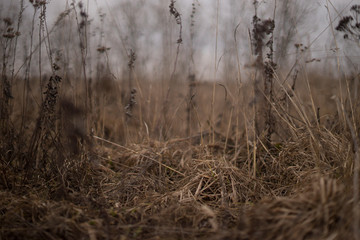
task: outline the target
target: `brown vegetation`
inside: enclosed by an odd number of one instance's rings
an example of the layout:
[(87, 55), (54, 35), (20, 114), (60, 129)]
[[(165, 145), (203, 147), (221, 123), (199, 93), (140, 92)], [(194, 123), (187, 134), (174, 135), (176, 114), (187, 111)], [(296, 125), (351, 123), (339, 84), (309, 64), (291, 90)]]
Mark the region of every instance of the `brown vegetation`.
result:
[[(20, 32), (25, 2), (21, 0), (17, 19), (3, 18), (1, 42), (3, 60), (0, 89), (0, 239), (260, 239), (360, 239), (359, 226), (359, 124), (358, 75), (339, 79), (309, 72), (304, 57), (309, 49), (301, 44), (295, 44), (297, 55), (290, 72), (284, 75), (275, 62), (274, 37), (276, 26), (275, 17), (263, 21), (257, 14), (258, 3), (254, 0), (255, 14), (249, 34), (255, 61), (251, 65), (249, 79), (244, 80), (238, 67), (236, 75), (218, 82), (199, 81), (193, 71), (194, 63), (190, 59), (184, 75), (179, 73), (184, 21), (174, 1), (169, 2), (170, 19), (176, 28), (172, 70), (167, 69), (163, 79), (156, 80), (137, 71), (137, 49), (123, 49), (126, 55), (124, 76), (116, 77), (109, 63), (110, 47), (104, 46), (102, 29), (97, 49), (95, 74), (88, 66), (95, 60), (88, 57), (91, 51), (89, 40), (90, 23), (85, 5), (74, 1), (59, 17), (51, 30), (46, 24), (46, 1), (30, 1), (34, 11), (30, 44), (26, 46), (24, 62), (17, 65)], [(346, 39), (358, 39), (358, 24), (351, 24), (354, 19), (348, 16), (340, 20), (337, 30), (345, 32)], [(61, 38), (72, 37), (64, 34), (65, 22), (75, 24), (77, 36), (76, 47), (65, 45)], [(191, 28), (196, 24), (194, 20), (198, 10), (195, 0), (192, 5)], [(64, 49), (57, 51), (53, 45), (64, 44)], [(35, 30), (39, 31), (38, 46), (35, 42)], [(355, 5), (350, 11), (358, 13), (360, 7)], [(195, 50), (190, 48), (191, 57)], [(44, 51), (48, 54), (44, 61)]]

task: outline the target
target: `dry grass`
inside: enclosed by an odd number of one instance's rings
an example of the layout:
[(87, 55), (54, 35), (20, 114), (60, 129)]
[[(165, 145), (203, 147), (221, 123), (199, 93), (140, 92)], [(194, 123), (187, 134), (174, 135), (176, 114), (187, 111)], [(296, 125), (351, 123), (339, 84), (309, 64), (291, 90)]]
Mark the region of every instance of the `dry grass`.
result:
[(189, 146), (187, 142), (177, 140), (163, 143), (152, 141), (144, 145), (136, 144), (126, 147), (97, 139), (98, 144), (92, 155), (81, 158), (67, 167), (63, 185), (56, 179), (35, 179), (23, 186), (1, 191), (1, 236), (6, 239), (13, 238), (40, 239), (38, 238), (67, 239), (85, 238), (98, 239), (108, 238), (139, 239), (165, 238), (170, 239), (188, 238), (211, 239), (329, 239), (342, 239), (346, 236), (351, 238), (352, 208), (352, 193), (348, 183), (352, 180), (345, 177), (350, 175), (352, 152), (345, 137), (341, 135), (335, 135), (323, 129), (315, 133), (323, 150), (324, 159), (314, 159), (314, 154), (311, 148), (312, 140), (306, 132), (300, 135), (298, 141), (285, 143), (270, 153), (259, 153), (257, 176), (252, 177), (248, 170), (249, 163), (241, 152), (234, 158), (233, 154), (223, 154), (221, 142), (212, 146)]
[[(0, 101), (2, 108), (0, 120), (0, 239), (251, 239), (358, 239), (358, 208), (358, 134), (359, 119), (356, 79), (331, 79), (304, 71), (288, 74), (296, 84), (281, 77), (271, 56), (257, 58), (256, 77), (243, 82), (232, 82), (232, 76), (220, 82), (201, 82), (192, 74), (188, 76), (188, 86), (183, 83), (177, 70), (183, 31), (181, 14), (177, 10), (175, 1), (170, 1), (170, 11), (179, 30), (173, 72), (169, 71), (168, 82), (152, 79), (137, 72), (136, 54), (131, 50), (128, 60), (127, 76), (119, 80), (107, 69), (97, 73), (95, 80), (87, 69), (88, 17), (84, 4), (71, 6), (58, 21), (56, 25), (68, 17), (76, 18), (81, 46), (76, 73), (67, 71), (60, 59), (50, 59), (51, 75), (40, 81), (28, 68), (24, 77), (12, 75), (7, 61), (3, 65)], [(42, 8), (42, 24), (46, 24), (45, 13), (46, 1), (32, 1), (33, 8)], [(271, 42), (274, 34), (273, 20), (258, 25), (258, 32), (270, 24)], [(256, 36), (258, 50), (262, 53), (264, 33), (259, 32)], [(98, 52), (98, 65), (109, 49), (103, 46)], [(14, 36), (3, 35), (3, 41), (13, 41), (17, 37), (14, 31)], [(9, 59), (17, 52), (3, 49)], [(345, 87), (336, 91), (327, 89), (338, 84)], [(31, 56), (23, 64), (31, 68)], [(7, 19), (5, 23), (8, 28), (13, 24)], [(44, 26), (39, 35), (48, 33)], [(49, 44), (44, 46), (49, 53), (51, 49)], [(16, 47), (15, 41), (6, 46)], [(44, 37), (44, 41), (51, 42), (50, 38)], [(267, 82), (261, 85), (264, 75)], [(273, 55), (272, 45), (268, 47)]]

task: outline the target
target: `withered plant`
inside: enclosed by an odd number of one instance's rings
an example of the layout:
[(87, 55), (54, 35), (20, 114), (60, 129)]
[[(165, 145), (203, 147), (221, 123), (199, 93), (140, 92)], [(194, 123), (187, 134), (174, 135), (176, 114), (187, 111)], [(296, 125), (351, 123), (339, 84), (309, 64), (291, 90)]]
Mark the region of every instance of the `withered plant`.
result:
[[(359, 189), (360, 160), (359, 157), (359, 142), (358, 123), (359, 119), (358, 112), (359, 102), (357, 94), (358, 90), (359, 73), (357, 71), (356, 75), (358, 75), (354, 78), (355, 82), (354, 86), (350, 89), (348, 81), (346, 80), (347, 84), (349, 104), (350, 111), (345, 110), (343, 104), (337, 100), (337, 105), (341, 108), (346, 121), (347, 126), (350, 132), (352, 141), (352, 149), (355, 155), (354, 159), (353, 186), (353, 197), (354, 201), (353, 208), (353, 235), (354, 239), (359, 240), (360, 236), (358, 229), (360, 222), (360, 211), (358, 203), (360, 198)], [(342, 17), (335, 29), (340, 32), (342, 32), (345, 40), (350, 40), (356, 43), (356, 47), (360, 47), (360, 5), (353, 5), (350, 9), (350, 15)]]
[[(258, 16), (258, 1), (254, 1), (255, 14), (252, 23), (253, 26), (251, 42), (253, 47), (253, 53), (256, 57), (255, 64), (256, 69), (260, 72), (260, 76), (256, 77), (254, 85), (255, 91), (255, 98), (262, 101), (255, 103), (257, 104), (256, 109), (256, 131), (258, 135), (264, 134), (265, 138), (265, 143), (267, 147), (271, 147), (271, 139), (272, 135), (275, 131), (275, 127), (276, 121), (273, 114), (274, 92), (274, 73), (277, 65), (274, 62), (274, 51), (273, 47), (275, 23), (273, 19), (261, 20)], [(263, 128), (261, 128), (261, 122), (265, 122)], [(263, 85), (261, 88), (260, 81), (263, 80)]]
[(9, 73), (13, 70), (7, 68), (14, 68), (10, 64), (10, 59), (11, 55), (16, 47), (13, 47), (14, 42), (20, 33), (14, 29), (13, 22), (10, 18), (4, 18), (3, 21), (4, 26), (2, 35), (3, 45), (2, 54), (3, 52), (2, 61), (2, 67), (0, 87), (1, 92), (0, 95), (0, 120), (1, 122), (0, 127), (1, 131), (6, 131), (6, 130), (11, 112), (11, 107), (10, 102), (13, 97), (12, 94), (12, 79)]
[(188, 93), (187, 110), (186, 108), (187, 116), (187, 135), (190, 137), (192, 133), (192, 127), (194, 119), (194, 117), (193, 112), (196, 105), (195, 97), (196, 91), (196, 79), (195, 70), (194, 51), (195, 53), (194, 44), (194, 40), (196, 32), (195, 31), (195, 25), (196, 5), (194, 0), (192, 3), (192, 9), (190, 19), (190, 45), (191, 43), (190, 50), (190, 62), (189, 66), (188, 85)]
[(344, 39), (348, 39), (353, 41), (359, 44), (360, 38), (359, 39), (360, 33), (360, 5), (353, 5), (350, 9), (350, 15), (349, 15), (342, 17), (335, 29), (338, 31), (343, 32), (344, 36), (343, 34)]
[[(88, 34), (89, 22), (88, 17), (87, 10), (82, 1), (78, 2), (77, 6), (75, 1), (73, 0), (72, 4), (72, 8), (75, 13), (75, 15), (77, 26), (77, 31), (79, 39), (79, 43), (81, 55), (81, 65), (85, 91), (84, 90), (85, 117), (85, 122), (87, 131), (89, 132), (90, 124), (90, 118), (92, 109), (90, 107), (90, 103), (93, 101), (89, 97), (91, 89), (91, 85), (87, 76), (86, 62), (88, 54)], [(78, 6), (79, 12), (79, 16), (78, 13), (77, 8)]]
[[(355, 43), (357, 48), (360, 47), (360, 5), (353, 5), (350, 9), (350, 14), (341, 18), (337, 25), (335, 29), (343, 34), (344, 39)], [(354, 82), (353, 87), (351, 87), (351, 92), (349, 95), (354, 99), (348, 99), (350, 100), (349, 104), (352, 111), (356, 111), (359, 105), (358, 93), (359, 81), (358, 73), (356, 74), (358, 75), (353, 78)]]
[(51, 76), (46, 87), (45, 97), (42, 104), (36, 124), (36, 127), (32, 135), (28, 152), (27, 166), (30, 170), (31, 168), (40, 169), (46, 171), (49, 166), (56, 168), (58, 158), (62, 158), (62, 152), (60, 142), (60, 132), (56, 127), (58, 119), (58, 102), (61, 78), (60, 76), (56, 75)]
[(173, 69), (171, 75), (169, 79), (169, 86), (166, 93), (165, 99), (163, 105), (163, 119), (164, 123), (162, 127), (162, 136), (165, 140), (168, 139), (169, 131), (170, 131), (171, 119), (169, 119), (168, 113), (169, 103), (171, 92), (171, 87), (174, 83), (175, 77), (178, 61), (178, 59), (180, 51), (180, 47), (183, 41), (182, 36), (182, 27), (183, 29), (181, 14), (180, 14), (175, 6), (176, 1), (174, 0), (170, 0), (169, 10), (170, 14), (174, 17), (176, 23), (179, 27), (178, 38), (176, 42), (177, 45), (176, 50), (176, 54), (174, 62)]

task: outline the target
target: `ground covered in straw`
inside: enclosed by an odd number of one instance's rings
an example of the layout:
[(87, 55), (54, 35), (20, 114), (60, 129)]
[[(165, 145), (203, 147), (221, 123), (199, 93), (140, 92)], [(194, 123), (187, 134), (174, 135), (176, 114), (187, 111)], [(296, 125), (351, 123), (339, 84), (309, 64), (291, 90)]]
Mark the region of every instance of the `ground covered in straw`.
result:
[(354, 220), (353, 211), (352, 169), (354, 154), (347, 137), (321, 128), (317, 128), (310, 131), (298, 131), (297, 140), (275, 145), (271, 149), (259, 148), (256, 156), (250, 155), (255, 152), (245, 144), (237, 149), (220, 141), (210, 145), (193, 145), (189, 139), (177, 139), (163, 143), (152, 141), (139, 145), (123, 146), (95, 137), (92, 147), (66, 162), (57, 174), (32, 171), (32, 177), (24, 176), (30, 172), (9, 167), (2, 173), (0, 197), (0, 239), (201, 239), (353, 239), (352, 225)]

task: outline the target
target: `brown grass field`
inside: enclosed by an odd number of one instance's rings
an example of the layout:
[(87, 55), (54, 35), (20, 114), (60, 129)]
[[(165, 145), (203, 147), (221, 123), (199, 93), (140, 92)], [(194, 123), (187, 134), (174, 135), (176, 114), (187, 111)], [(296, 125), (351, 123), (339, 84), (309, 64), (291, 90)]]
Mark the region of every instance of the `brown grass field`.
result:
[[(231, 61), (234, 67), (212, 81), (198, 78), (187, 66), (192, 62), (181, 53), (192, 50), (184, 47), (188, 29), (175, 1), (169, 1), (165, 7), (171, 29), (168, 33), (172, 40), (170, 55), (163, 53), (163, 71), (152, 76), (142, 68), (141, 53), (129, 48), (123, 40), (122, 71), (116, 75), (110, 62), (116, 54), (104, 44), (104, 38), (91, 38), (91, 23), (84, 4), (74, 1), (56, 20), (53, 27), (47, 25), (46, 1), (20, 1), (12, 17), (2, 16), (1, 32), (0, 133), (0, 240), (13, 239), (214, 239), (274, 240), (291, 239), (327, 240), (360, 239), (359, 160), (360, 103), (358, 95), (359, 73), (343, 68), (341, 74), (330, 73), (311, 67), (317, 60), (306, 59), (310, 47), (290, 42), (291, 51), (296, 51), (296, 59), (286, 59), (291, 65), (288, 69), (276, 64), (276, 19), (261, 20), (256, 11), (251, 23), (247, 48), (252, 50), (252, 60), (245, 63), (235, 56)], [(352, 14), (360, 14), (360, 5), (349, 6), (331, 27), (340, 36), (332, 36), (338, 41), (358, 48), (359, 24)], [(199, 9), (193, 0), (191, 20)], [(25, 16), (25, 6), (34, 10), (30, 17)], [(94, 28), (96, 32), (103, 32), (102, 28)]]

